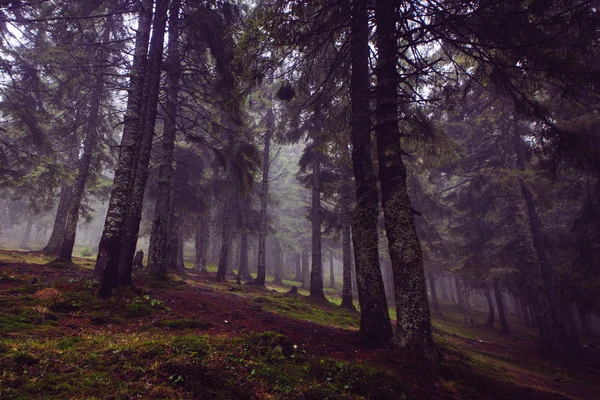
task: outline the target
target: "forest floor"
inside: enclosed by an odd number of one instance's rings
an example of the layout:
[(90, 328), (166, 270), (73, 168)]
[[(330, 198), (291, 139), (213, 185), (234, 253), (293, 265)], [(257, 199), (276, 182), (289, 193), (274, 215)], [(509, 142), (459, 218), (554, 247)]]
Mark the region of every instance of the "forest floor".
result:
[(359, 313), (339, 308), (339, 289), (327, 289), (328, 304), (313, 303), (302, 289), (297, 295), (286, 294), (293, 282), (285, 281), (286, 285), (263, 288), (238, 284), (235, 279), (217, 283), (214, 272), (201, 273), (191, 270), (170, 275), (169, 282), (152, 283), (142, 273), (134, 276), (135, 285), (144, 291), (140, 297), (124, 289), (108, 300), (99, 300), (94, 295), (97, 284), (89, 279), (94, 260), (82, 258), (71, 269), (45, 266), (50, 258), (39, 253), (0, 250), (0, 399), (127, 399), (132, 398), (155, 399), (412, 399), (600, 399), (600, 338), (586, 338), (583, 342), (588, 361), (584, 366), (568, 366), (544, 358), (536, 352), (536, 335), (514, 325), (511, 336), (499, 335), (496, 329), (483, 327), (485, 314), (475, 310), (476, 327), (463, 326), (453, 304), (442, 304), (443, 317), (433, 317), (434, 337), (446, 360), (438, 368), (429, 368), (413, 355), (389, 348), (372, 349), (363, 346), (358, 335)]

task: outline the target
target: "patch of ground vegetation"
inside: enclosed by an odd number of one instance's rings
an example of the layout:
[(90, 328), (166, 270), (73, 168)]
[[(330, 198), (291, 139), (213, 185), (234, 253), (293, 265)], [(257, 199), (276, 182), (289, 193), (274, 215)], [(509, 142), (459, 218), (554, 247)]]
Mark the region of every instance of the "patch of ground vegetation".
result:
[(49, 269), (10, 252), (7, 257), (0, 251), (0, 340), (0, 399), (124, 398), (172, 399), (187, 398), (233, 399), (292, 399), (518, 398), (598, 398), (597, 366), (574, 368), (540, 358), (535, 351), (535, 336), (511, 320), (511, 336), (499, 335), (497, 328), (484, 328), (485, 312), (473, 310), (476, 326), (464, 326), (454, 305), (442, 303), (443, 318), (434, 318), (434, 337), (446, 360), (437, 370), (425, 369), (410, 355), (388, 349), (368, 349), (360, 346), (357, 333), (359, 313), (339, 308), (334, 292), (339, 296), (339, 289), (328, 289), (333, 300), (328, 303), (312, 302), (301, 289), (298, 294), (288, 294), (291, 285), (259, 287), (237, 283), (234, 278), (226, 282), (215, 282), (213, 273), (186, 272), (173, 275), (166, 282), (152, 283), (140, 274), (134, 280), (142, 292), (120, 288), (111, 299), (102, 300), (95, 297), (96, 283), (88, 279), (89, 270), (74, 268), (75, 274), (65, 274), (62, 268)]

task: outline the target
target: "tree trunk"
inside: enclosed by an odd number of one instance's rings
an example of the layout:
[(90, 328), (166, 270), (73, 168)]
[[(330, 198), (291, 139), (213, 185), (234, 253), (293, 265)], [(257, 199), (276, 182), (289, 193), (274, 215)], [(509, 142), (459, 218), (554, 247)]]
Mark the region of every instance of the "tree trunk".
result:
[(334, 263), (333, 254), (330, 250), (330, 288), (335, 288), (335, 282), (334, 267)]
[(27, 222), (24, 233), (22, 239), (20, 243), (20, 247), (23, 249), (26, 249), (28, 244), (30, 235), (31, 235), (31, 231), (33, 223), (33, 219), (29, 218)]
[(179, 16), (180, 0), (173, 0), (170, 7), (167, 57), (165, 67), (167, 78), (166, 101), (164, 109), (166, 115), (164, 126), (161, 146), (162, 150), (158, 175), (157, 194), (150, 238), (148, 254), (148, 274), (157, 279), (165, 279), (167, 275), (167, 258), (169, 245), (167, 236), (168, 228), (169, 207), (171, 195), (171, 183), (173, 172), (173, 158), (174, 146), (177, 128), (176, 120), (178, 105), (179, 82), (181, 66), (180, 56), (178, 47), (179, 23)]
[(41, 250), (43, 252), (57, 255), (61, 248), (69, 209), (70, 207), (72, 195), (72, 186), (65, 184), (61, 185), (61, 192), (51, 235), (47, 245)]
[(439, 306), (436, 289), (434, 275), (432, 271), (429, 271), (427, 276), (428, 278), (430, 288), (431, 296), (431, 307), (435, 315), (441, 316), (442, 314), (440, 309)]
[[(131, 183), (137, 164), (141, 135), (141, 122), (144, 118), (142, 107), (145, 96), (145, 80), (148, 74), (147, 67), (147, 54), (152, 22), (152, 11), (154, 0), (143, 0), (139, 3), (139, 23), (136, 35), (133, 62), (129, 87), (129, 92), (121, 142), (118, 165), (114, 176), (112, 190), (104, 226), (99, 246), (97, 258), (93, 276), (99, 279), (101, 283), (97, 293), (99, 297), (108, 297), (118, 282), (118, 265), (123, 228), (126, 219), (131, 191)], [(157, 5), (157, 16), (163, 8), (166, 14), (166, 0), (160, 0)]]
[(473, 326), (474, 324), (473, 319), (466, 305), (467, 303), (466, 288), (464, 282), (462, 278), (457, 276), (455, 279), (456, 290), (458, 302), (458, 306), (460, 311), (463, 316), (463, 323)]
[(440, 285), (440, 287), (442, 295), (442, 299), (447, 302), (449, 299), (447, 284), (447, 279), (446, 277), (442, 275), (440, 281), (439, 279)]
[[(80, 208), (85, 192), (85, 186), (90, 173), (91, 165), (99, 137), (99, 132), (101, 125), (101, 115), (100, 111), (104, 88), (104, 74), (99, 66), (95, 72), (96, 82), (92, 90), (88, 121), (87, 127), (88, 131), (85, 138), (82, 155), (78, 163), (78, 170), (73, 187), (72, 195), (60, 251), (58, 257), (52, 262), (67, 263), (72, 263), (72, 254), (75, 243), (76, 234)], [(103, 29), (101, 43), (109, 43), (110, 37), (113, 22), (111, 17), (106, 19)], [(103, 50), (98, 50), (96, 57), (96, 62), (100, 65), (106, 62), (106, 57)]]
[(302, 282), (302, 276), (301, 261), (301, 257), (300, 253), (296, 253), (294, 254), (295, 268), (295, 274), (294, 281), (298, 282)]
[[(176, 270), (177, 266), (177, 248), (180, 228), (178, 204), (179, 200), (178, 192), (172, 191), (171, 195), (171, 199), (169, 207), (168, 230), (167, 266), (168, 269)], [(154, 276), (158, 278), (158, 274)]]
[(309, 255), (307, 250), (303, 248), (302, 253), (302, 283), (301, 287), (308, 288), (309, 288), (309, 278), (310, 274), (309, 267)]
[[(164, 6), (164, 11), (159, 9), (163, 0), (157, 0), (155, 27), (156, 31), (153, 35), (150, 52), (150, 72), (147, 91), (148, 95), (146, 105), (142, 136), (135, 177), (130, 199), (129, 209), (127, 213), (121, 245), (118, 270), (118, 285), (130, 285), (133, 259), (135, 254), (143, 207), (143, 202), (147, 180), (155, 127), (160, 86), (160, 79), (162, 68), (164, 35), (167, 17), (167, 5)], [(155, 39), (155, 33), (161, 37)]]
[(320, 300), (325, 300), (323, 288), (322, 245), (322, 220), (321, 199), (320, 170), (321, 156), (319, 147), (317, 142), (314, 147), (315, 154), (314, 157), (311, 181), (312, 179), (311, 214), (312, 240), (311, 254), (312, 258), (310, 280), (310, 296), (315, 299)]
[(282, 282), (283, 277), (282, 258), (282, 251), (279, 239), (275, 237), (273, 240), (274, 244), (273, 243), (274, 252), (273, 257), (274, 263), (274, 275), (273, 284), (279, 285), (283, 285), (283, 280)]
[(270, 157), (270, 143), (274, 130), (274, 125), (275, 119), (272, 107), (269, 106), (265, 117), (266, 129), (264, 137), (263, 163), (262, 168), (262, 178), (260, 196), (260, 216), (258, 240), (257, 276), (254, 283), (261, 286), (265, 286), (266, 272), (266, 241), (268, 225), (268, 215), (267, 210), (269, 179)]
[(371, 154), (371, 124), (369, 74), (369, 47), (368, 0), (354, 0), (352, 4), (351, 37), (351, 116), (352, 160), (356, 189), (356, 207), (352, 222), (352, 239), (354, 244), (355, 262), (358, 297), (361, 310), (360, 331), (364, 341), (372, 345), (381, 345), (388, 342), (393, 337), (380, 267), (377, 228), (377, 221), (379, 213), (377, 182)]
[(184, 250), (185, 246), (185, 232), (182, 226), (180, 226), (177, 238), (177, 256), (176, 265), (178, 270), (185, 270)]
[[(227, 272), (228, 268), (229, 254), (231, 245), (232, 238), (231, 231), (231, 208), (230, 201), (225, 200), (223, 205), (224, 209), (223, 212), (223, 216), (221, 238), (221, 249), (219, 259), (218, 269), (216, 279), (222, 281), (226, 279)], [(231, 192), (229, 195), (233, 195)], [(227, 200), (228, 196), (225, 197)]]
[(590, 325), (588, 320), (588, 316), (586, 311), (584, 307), (579, 304), (578, 303), (577, 308), (578, 316), (581, 334), (585, 336), (589, 336), (591, 333)]
[(343, 276), (342, 299), (341, 306), (350, 310), (354, 309), (353, 298), (352, 271), (351, 248), (350, 211), (347, 204), (342, 204), (342, 264)]
[[(511, 185), (514, 198), (512, 202), (514, 219), (517, 236), (516, 240), (520, 271), (523, 277), (519, 280), (526, 291), (535, 315), (540, 335), (540, 347), (542, 351), (562, 358), (574, 360), (579, 357), (579, 346), (572, 346), (567, 337), (566, 332), (559, 322), (556, 309), (554, 308), (550, 293), (545, 283), (539, 258), (535, 246), (526, 202), (523, 195), (522, 186), (518, 179), (514, 178)], [(514, 140), (516, 149), (519, 149), (521, 138), (515, 135)]]
[(195, 268), (202, 272), (206, 272), (208, 248), (208, 245), (210, 233), (210, 209), (206, 209), (202, 214), (196, 229), (195, 242), (195, 247), (196, 251), (195, 258)]
[(375, 5), (376, 31), (376, 43), (378, 50), (378, 59), (376, 68), (377, 84), (375, 91), (377, 100), (376, 115), (377, 122), (375, 129), (384, 218), (394, 279), (397, 319), (396, 331), (392, 341), (395, 346), (422, 354), (432, 362), (436, 362), (442, 357), (432, 338), (430, 315), (423, 264), (421, 247), (416, 232), (415, 223), (406, 183), (406, 169), (402, 161), (402, 153), (398, 123), (398, 102), (397, 87), (399, 83), (399, 76), (397, 72), (397, 47), (396, 20), (398, 13), (394, 3), (386, 0), (377, 0)]
[(501, 328), (500, 331), (501, 334), (508, 334), (509, 330), (506, 318), (504, 303), (502, 293), (500, 289), (499, 283), (496, 278), (493, 283), (496, 302), (498, 309), (498, 314)]
[(490, 292), (488, 288), (485, 288), (483, 292), (486, 298), (488, 307), (488, 316), (486, 321), (485, 326), (492, 327), (493, 327), (495, 318), (495, 314), (493, 301)]
[(242, 229), (240, 241), (240, 249), (239, 268), (238, 275), (240, 279), (246, 281), (251, 279), (248, 260), (248, 234), (246, 230)]

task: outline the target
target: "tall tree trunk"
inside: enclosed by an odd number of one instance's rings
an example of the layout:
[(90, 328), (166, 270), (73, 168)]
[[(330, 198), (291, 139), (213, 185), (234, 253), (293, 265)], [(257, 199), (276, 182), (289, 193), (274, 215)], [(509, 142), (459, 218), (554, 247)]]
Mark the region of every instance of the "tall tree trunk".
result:
[(354, 310), (352, 284), (352, 271), (351, 248), (351, 244), (350, 213), (349, 206), (345, 201), (342, 205), (342, 264), (343, 276), (342, 299), (341, 307)]
[(185, 244), (185, 232), (182, 226), (180, 226), (177, 239), (177, 261), (176, 265), (178, 270), (184, 270), (185, 268), (184, 252)]
[(507, 322), (505, 311), (504, 303), (502, 293), (500, 289), (499, 283), (496, 278), (493, 283), (496, 302), (498, 309), (498, 314), (501, 328), (500, 331), (501, 334), (509, 334), (509, 328)]
[(265, 286), (266, 272), (266, 241), (268, 225), (268, 215), (267, 210), (269, 179), (270, 157), (270, 143), (274, 130), (275, 117), (272, 109), (269, 105), (265, 118), (266, 128), (264, 139), (263, 162), (262, 169), (262, 178), (260, 196), (260, 216), (258, 240), (257, 276), (254, 283), (261, 286)]
[(486, 321), (485, 326), (492, 327), (493, 327), (495, 318), (495, 314), (493, 301), (490, 292), (488, 288), (485, 288), (483, 292), (486, 298), (488, 307), (488, 316)]
[(181, 70), (181, 63), (178, 45), (180, 0), (172, 0), (169, 15), (168, 49), (165, 64), (167, 79), (167, 95), (164, 109), (166, 114), (161, 145), (162, 151), (158, 175), (157, 193), (148, 254), (148, 274), (157, 279), (165, 279), (167, 275), (167, 257), (169, 245), (167, 236), (168, 228), (169, 206), (171, 195), (171, 183), (173, 172), (173, 158), (174, 146), (177, 128), (176, 120), (178, 105), (179, 82)]
[(397, 70), (397, 38), (396, 27), (398, 12), (395, 1), (377, 0), (375, 4), (376, 34), (376, 43), (378, 51), (378, 59), (376, 68), (377, 84), (375, 91), (377, 100), (376, 115), (377, 122), (375, 129), (384, 218), (394, 279), (397, 319), (396, 331), (392, 341), (398, 347), (421, 353), (431, 361), (436, 362), (441, 358), (441, 354), (435, 345), (431, 333), (431, 323), (421, 249), (416, 230), (414, 218), (406, 182), (407, 173), (403, 163), (398, 122), (398, 102), (397, 87), (400, 82)]
[(196, 251), (195, 258), (195, 268), (202, 272), (206, 272), (207, 260), (208, 248), (210, 232), (210, 210), (205, 210), (202, 214), (200, 220), (196, 229), (195, 242), (195, 247)]
[[(104, 92), (104, 73), (99, 66), (95, 72), (96, 81), (92, 90), (90, 104), (88, 123), (87, 127), (88, 131), (85, 138), (82, 155), (78, 163), (78, 169), (74, 184), (70, 205), (64, 230), (64, 234), (59, 254), (57, 258), (52, 262), (65, 263), (72, 263), (72, 254), (75, 243), (76, 234), (80, 208), (85, 192), (85, 186), (90, 173), (91, 165), (99, 137), (99, 131), (101, 127), (101, 115), (100, 111), (102, 99)], [(108, 17), (105, 22), (101, 42), (104, 43), (109, 43), (113, 22), (112, 17)], [(100, 49), (96, 55), (96, 62), (100, 65), (106, 63), (106, 56), (100, 45)]]
[(312, 171), (312, 182), (311, 213), (312, 239), (312, 246), (311, 250), (312, 258), (312, 265), (310, 279), (310, 296), (315, 299), (321, 300), (325, 300), (323, 285), (322, 248), (322, 221), (321, 198), (320, 172), (321, 156), (319, 147), (317, 143), (314, 150), (315, 152)]
[(301, 259), (301, 254), (296, 252), (294, 255), (295, 267), (295, 274), (294, 281), (298, 282), (302, 282), (302, 278)]
[(178, 242), (180, 226), (178, 205), (179, 199), (178, 192), (172, 191), (171, 195), (171, 199), (169, 207), (168, 232), (167, 265), (167, 269), (177, 269), (177, 256)]
[(301, 287), (307, 288), (310, 286), (309, 283), (309, 278), (310, 274), (309, 267), (309, 255), (307, 250), (303, 248), (302, 253), (302, 283)]
[(434, 314), (441, 316), (442, 314), (439, 306), (436, 289), (435, 283), (435, 279), (434, 275), (432, 271), (429, 271), (427, 276), (429, 283), (431, 295), (431, 306)]
[[(231, 210), (230, 201), (225, 200), (223, 206), (224, 207), (223, 216), (221, 238), (221, 247), (217, 274), (216, 278), (221, 281), (226, 279), (228, 268), (229, 254), (232, 240), (231, 223)], [(229, 192), (229, 196), (225, 195), (226, 199), (233, 194)]]
[(371, 154), (371, 123), (369, 77), (369, 47), (368, 0), (353, 0), (351, 27), (351, 116), (352, 160), (356, 189), (356, 206), (352, 222), (352, 239), (354, 244), (355, 262), (358, 297), (361, 310), (360, 332), (365, 342), (374, 345), (380, 345), (388, 342), (393, 337), (379, 262), (377, 223), (379, 212), (377, 182)]
[(276, 236), (273, 240), (274, 244), (274, 253), (273, 257), (274, 263), (274, 275), (273, 284), (282, 285), (283, 283), (282, 278), (283, 280), (282, 255), (282, 251), (280, 241)]
[(445, 276), (443, 275), (442, 274), (440, 281), (439, 279), (440, 285), (440, 287), (442, 295), (442, 299), (445, 301), (449, 301), (448, 291), (447, 286), (447, 280)]
[(333, 254), (330, 250), (330, 288), (335, 288), (335, 284), (334, 265)]
[(472, 326), (474, 324), (473, 319), (471, 315), (467, 306), (468, 300), (466, 294), (467, 293), (464, 281), (463, 281), (462, 277), (457, 276), (455, 279), (456, 290), (459, 310), (463, 316), (463, 323), (467, 324)]
[(159, 6), (163, 0), (157, 0), (156, 16), (155, 23), (156, 35), (160, 34), (161, 38), (156, 40), (153, 34), (150, 52), (150, 72), (148, 84), (148, 93), (140, 148), (134, 183), (131, 194), (129, 209), (127, 213), (121, 245), (118, 269), (118, 285), (131, 285), (131, 276), (133, 259), (135, 254), (143, 207), (143, 203), (152, 149), (157, 112), (158, 100), (160, 89), (160, 78), (162, 69), (164, 34), (166, 28), (167, 12), (167, 5), (164, 11), (159, 12)]
[(113, 185), (106, 217), (98, 251), (93, 277), (106, 281), (98, 295), (107, 297), (117, 282), (118, 257), (120, 252), (120, 242), (130, 196), (131, 184), (131, 178), (137, 166), (137, 160), (141, 135), (142, 105), (145, 95), (144, 84), (147, 73), (147, 54), (152, 23), (152, 16), (153, 0), (142, 0), (138, 5), (139, 22), (136, 36), (126, 112), (123, 127), (123, 131), (119, 153), (119, 158), (113, 181)]
[(250, 280), (251, 278), (249, 267), (248, 258), (248, 233), (246, 229), (242, 229), (240, 241), (240, 249), (239, 268), (238, 275), (241, 280)]
[(33, 223), (33, 219), (31, 217), (27, 222), (24, 233), (22, 239), (20, 243), (20, 247), (23, 249), (27, 248), (27, 247), (31, 233), (31, 231)]
[(65, 184), (61, 185), (61, 192), (51, 235), (46, 246), (42, 250), (42, 252), (53, 254), (57, 255), (61, 247), (64, 233), (72, 196), (72, 186)]

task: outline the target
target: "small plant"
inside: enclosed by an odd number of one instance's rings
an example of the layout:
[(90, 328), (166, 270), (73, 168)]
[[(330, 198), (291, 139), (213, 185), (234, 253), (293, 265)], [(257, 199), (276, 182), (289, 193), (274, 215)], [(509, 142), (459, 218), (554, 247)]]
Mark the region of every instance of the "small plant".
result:
[(85, 257), (89, 257), (93, 255), (94, 254), (93, 250), (89, 247), (84, 247), (81, 251), (81, 256)]

